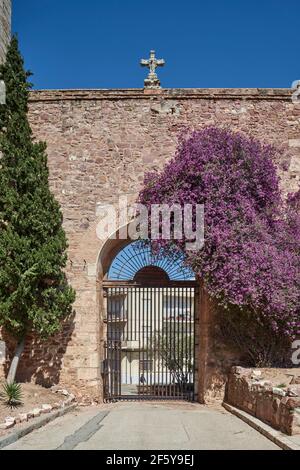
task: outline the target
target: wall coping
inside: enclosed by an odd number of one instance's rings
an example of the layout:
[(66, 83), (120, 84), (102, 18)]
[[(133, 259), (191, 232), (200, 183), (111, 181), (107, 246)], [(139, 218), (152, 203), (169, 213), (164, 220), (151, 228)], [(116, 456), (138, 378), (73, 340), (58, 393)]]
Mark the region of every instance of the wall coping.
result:
[(148, 90), (140, 89), (64, 89), (34, 90), (30, 91), (30, 102), (68, 101), (111, 100), (134, 99), (149, 99), (154, 100), (159, 98), (168, 99), (198, 99), (219, 100), (223, 99), (232, 100), (251, 100), (284, 101), (291, 101), (292, 90), (289, 88), (173, 88), (171, 89)]

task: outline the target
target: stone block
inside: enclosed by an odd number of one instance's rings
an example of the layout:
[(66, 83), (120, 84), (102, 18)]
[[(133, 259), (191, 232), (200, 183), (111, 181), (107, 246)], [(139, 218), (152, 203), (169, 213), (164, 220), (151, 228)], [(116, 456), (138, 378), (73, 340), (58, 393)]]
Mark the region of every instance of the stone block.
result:
[(15, 424), (15, 417), (14, 417), (9, 416), (5, 418), (5, 422), (9, 422), (7, 423), (12, 422)]
[(284, 397), (286, 396), (286, 391), (284, 389), (277, 387), (273, 387), (272, 391), (273, 395)]
[(23, 422), (27, 422), (29, 418), (27, 413), (20, 413), (18, 416), (19, 419), (21, 423)]
[(12, 421), (8, 421), (4, 423), (1, 423), (0, 426), (0, 430), (6, 430), (12, 428), (15, 424), (16, 423)]
[(34, 408), (31, 412), (31, 414), (34, 416), (32, 417), (37, 417), (41, 415), (42, 410), (39, 408)]
[(292, 397), (300, 397), (300, 385), (296, 384), (292, 384), (294, 385), (290, 385), (287, 389), (287, 396)]
[(41, 413), (46, 414), (46, 413), (50, 413), (52, 410), (53, 409), (51, 405), (47, 404), (43, 404), (41, 408)]
[(300, 376), (293, 376), (293, 377), (290, 384), (293, 385), (300, 385)]
[(78, 379), (81, 380), (88, 380), (86, 381), (94, 380), (96, 379), (99, 373), (99, 372), (98, 368), (94, 368), (96, 367), (92, 368), (79, 368), (78, 371)]
[(300, 139), (290, 139), (289, 142), (289, 146), (292, 147), (300, 147)]

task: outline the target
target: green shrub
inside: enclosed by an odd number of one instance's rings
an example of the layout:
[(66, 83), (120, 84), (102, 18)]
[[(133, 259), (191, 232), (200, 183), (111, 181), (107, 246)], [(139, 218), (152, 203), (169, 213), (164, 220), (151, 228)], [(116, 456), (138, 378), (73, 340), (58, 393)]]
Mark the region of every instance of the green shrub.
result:
[(14, 382), (10, 384), (6, 382), (6, 383), (3, 384), (2, 390), (1, 397), (4, 401), (6, 405), (12, 408), (20, 406), (22, 403), (22, 393), (21, 384)]

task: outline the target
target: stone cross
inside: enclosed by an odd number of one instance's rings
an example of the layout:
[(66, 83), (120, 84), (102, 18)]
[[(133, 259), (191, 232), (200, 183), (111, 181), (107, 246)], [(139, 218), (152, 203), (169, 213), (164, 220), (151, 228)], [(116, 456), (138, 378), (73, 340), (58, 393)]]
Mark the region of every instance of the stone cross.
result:
[(299, 106), (300, 102), (300, 80), (297, 80), (292, 83), (292, 92), (293, 90), (292, 97), (292, 101), (294, 105), (298, 104)]
[(160, 88), (160, 82), (157, 76), (156, 72), (156, 68), (165, 65), (165, 63), (164, 59), (156, 59), (154, 50), (150, 50), (150, 58), (148, 59), (142, 59), (140, 62), (141, 66), (148, 67), (150, 71), (149, 72), (148, 77), (145, 79), (144, 84), (145, 88), (155, 89)]

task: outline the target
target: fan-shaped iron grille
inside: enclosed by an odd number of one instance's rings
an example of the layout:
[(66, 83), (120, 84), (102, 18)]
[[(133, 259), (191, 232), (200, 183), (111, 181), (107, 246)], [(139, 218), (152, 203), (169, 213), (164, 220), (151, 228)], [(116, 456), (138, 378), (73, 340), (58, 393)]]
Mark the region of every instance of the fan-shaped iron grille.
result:
[(156, 266), (164, 270), (168, 275), (170, 280), (194, 280), (195, 277), (193, 272), (183, 264), (183, 258), (179, 258), (175, 260), (167, 257), (166, 256), (156, 255), (152, 253), (150, 246), (142, 245), (140, 241), (135, 241), (120, 251), (113, 261), (108, 274), (108, 280), (133, 280), (136, 273), (145, 267), (150, 266)]

